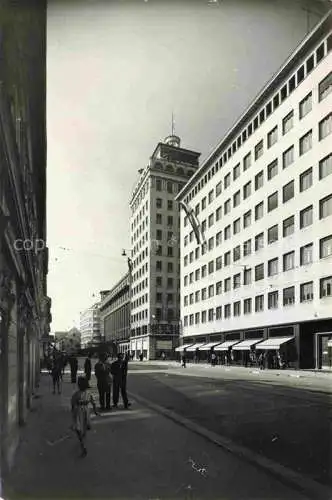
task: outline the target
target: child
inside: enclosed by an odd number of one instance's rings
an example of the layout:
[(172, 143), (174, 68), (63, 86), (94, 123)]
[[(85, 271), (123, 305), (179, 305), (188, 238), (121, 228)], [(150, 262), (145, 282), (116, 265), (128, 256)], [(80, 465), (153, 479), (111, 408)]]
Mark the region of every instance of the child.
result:
[(93, 408), (96, 415), (99, 415), (96, 410), (95, 402), (93, 397), (87, 390), (89, 384), (85, 377), (78, 377), (78, 390), (73, 394), (71, 402), (71, 407), (73, 422), (72, 428), (76, 433), (79, 439), (82, 451), (82, 455), (84, 458), (87, 454), (86, 441), (86, 431), (91, 429), (90, 417), (90, 413), (89, 404), (91, 404)]

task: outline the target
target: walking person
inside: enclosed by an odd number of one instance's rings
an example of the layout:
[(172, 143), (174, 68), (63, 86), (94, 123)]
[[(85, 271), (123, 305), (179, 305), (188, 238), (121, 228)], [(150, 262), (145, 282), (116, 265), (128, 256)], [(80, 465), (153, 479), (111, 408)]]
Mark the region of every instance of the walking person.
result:
[(85, 361), (84, 366), (85, 377), (86, 377), (88, 384), (88, 388), (90, 388), (90, 384), (92, 368), (91, 362), (92, 354), (90, 353), (89, 352), (88, 356)]
[(60, 383), (61, 378), (62, 380), (61, 372), (62, 366), (61, 361), (61, 357), (58, 355), (54, 355), (52, 364), (51, 373), (53, 385), (53, 394), (57, 393), (56, 392), (56, 386), (57, 388), (58, 394), (61, 394)]
[(186, 368), (186, 356), (184, 352), (183, 352), (182, 356), (181, 360), (182, 358), (182, 367), (185, 368)]
[(119, 395), (120, 389), (124, 407), (127, 409), (131, 404), (129, 403), (126, 389), (127, 381), (128, 364), (128, 360), (127, 355), (124, 360), (122, 353), (118, 353), (118, 359), (112, 363), (111, 367), (111, 371), (113, 378), (113, 407), (117, 408), (119, 399)]
[(93, 396), (87, 390), (88, 386), (88, 382), (85, 377), (78, 377), (78, 390), (73, 395), (71, 400), (72, 422), (73, 420), (72, 428), (77, 434), (81, 447), (83, 458), (87, 455), (86, 437), (87, 431), (91, 429), (90, 412), (89, 404), (91, 404), (96, 415), (100, 415), (97, 412), (95, 402)]
[(111, 392), (111, 382), (112, 382), (110, 374), (111, 372), (111, 367), (107, 360), (107, 353), (103, 353), (99, 355), (99, 360), (95, 366), (95, 375), (97, 379), (97, 386), (99, 394), (100, 410), (110, 410), (111, 408), (110, 404)]
[(72, 384), (76, 384), (77, 378), (78, 365), (78, 361), (75, 355), (73, 354), (72, 354), (69, 359), (69, 362), (71, 374), (71, 382)]
[(211, 354), (211, 366), (215, 366), (216, 364), (216, 355), (213, 351)]

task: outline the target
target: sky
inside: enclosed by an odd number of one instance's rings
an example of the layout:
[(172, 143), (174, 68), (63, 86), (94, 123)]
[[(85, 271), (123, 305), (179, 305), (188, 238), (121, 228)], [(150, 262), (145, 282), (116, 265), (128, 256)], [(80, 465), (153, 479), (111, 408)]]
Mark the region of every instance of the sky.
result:
[(312, 27), (320, 19), (316, 13), (322, 12), (323, 0), (185, 0), (118, 0), (110, 1), (86, 0), (71, 2), (49, 1), (47, 35), (47, 194), (49, 263), (48, 294), (52, 299), (52, 332), (79, 326), (79, 313), (98, 300), (100, 290), (111, 289), (127, 270), (127, 261), (121, 256), (122, 248), (130, 249), (129, 202), (132, 190), (139, 177), (138, 169), (146, 167), (157, 143), (171, 133), (172, 111), (175, 117), (175, 133), (181, 137), (183, 147), (201, 152), (202, 161), (219, 141), (306, 34), (308, 25)]

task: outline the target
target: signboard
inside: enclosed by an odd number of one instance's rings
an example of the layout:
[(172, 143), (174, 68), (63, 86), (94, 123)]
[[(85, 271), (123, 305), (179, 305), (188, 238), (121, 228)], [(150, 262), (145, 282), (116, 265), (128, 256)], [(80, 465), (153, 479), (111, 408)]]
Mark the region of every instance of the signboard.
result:
[(157, 340), (156, 345), (156, 349), (159, 350), (172, 350), (172, 341), (166, 340)]

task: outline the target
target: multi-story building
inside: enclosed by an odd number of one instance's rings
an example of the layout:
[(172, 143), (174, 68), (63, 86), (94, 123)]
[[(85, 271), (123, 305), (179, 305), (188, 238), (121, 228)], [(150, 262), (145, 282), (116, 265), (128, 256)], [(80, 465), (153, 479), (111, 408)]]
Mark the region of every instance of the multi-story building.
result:
[[(304, 40), (252, 103), (191, 178), (176, 199), (184, 203), (186, 210), (193, 209), (196, 218), (181, 212), (181, 298), (184, 344), (227, 341), (226, 348), (237, 342), (237, 351), (241, 351), (240, 340), (262, 349), (257, 341), (265, 339), (264, 349), (270, 348), (276, 350), (284, 346), (295, 366), (305, 368), (326, 366), (332, 332), (332, 58), (331, 12), (320, 23)], [(196, 221), (205, 238), (194, 239)]]
[(81, 334), (78, 329), (74, 327), (68, 331), (60, 331), (54, 332), (54, 336), (55, 346), (59, 351), (68, 352), (66, 353), (74, 352), (80, 349), (81, 345)]
[(94, 345), (96, 345), (101, 342), (100, 321), (100, 312), (99, 307), (100, 303), (98, 302), (84, 311), (80, 313), (80, 321), (81, 343), (81, 347), (84, 348)]
[(130, 350), (130, 274), (128, 271), (110, 291), (101, 294), (100, 311), (100, 325), (102, 338), (106, 344), (116, 346), (116, 351), (123, 353)]
[(179, 336), (180, 305), (179, 300), (179, 208), (174, 198), (198, 168), (199, 153), (180, 147), (180, 138), (173, 135), (158, 144), (150, 159), (149, 165), (142, 171), (138, 183), (135, 188), (130, 202), (131, 212), (130, 226), (131, 230), (132, 289), (131, 308), (131, 339), (130, 350), (138, 355), (143, 354), (145, 358), (152, 359), (160, 356), (162, 352), (170, 355), (177, 344)]

